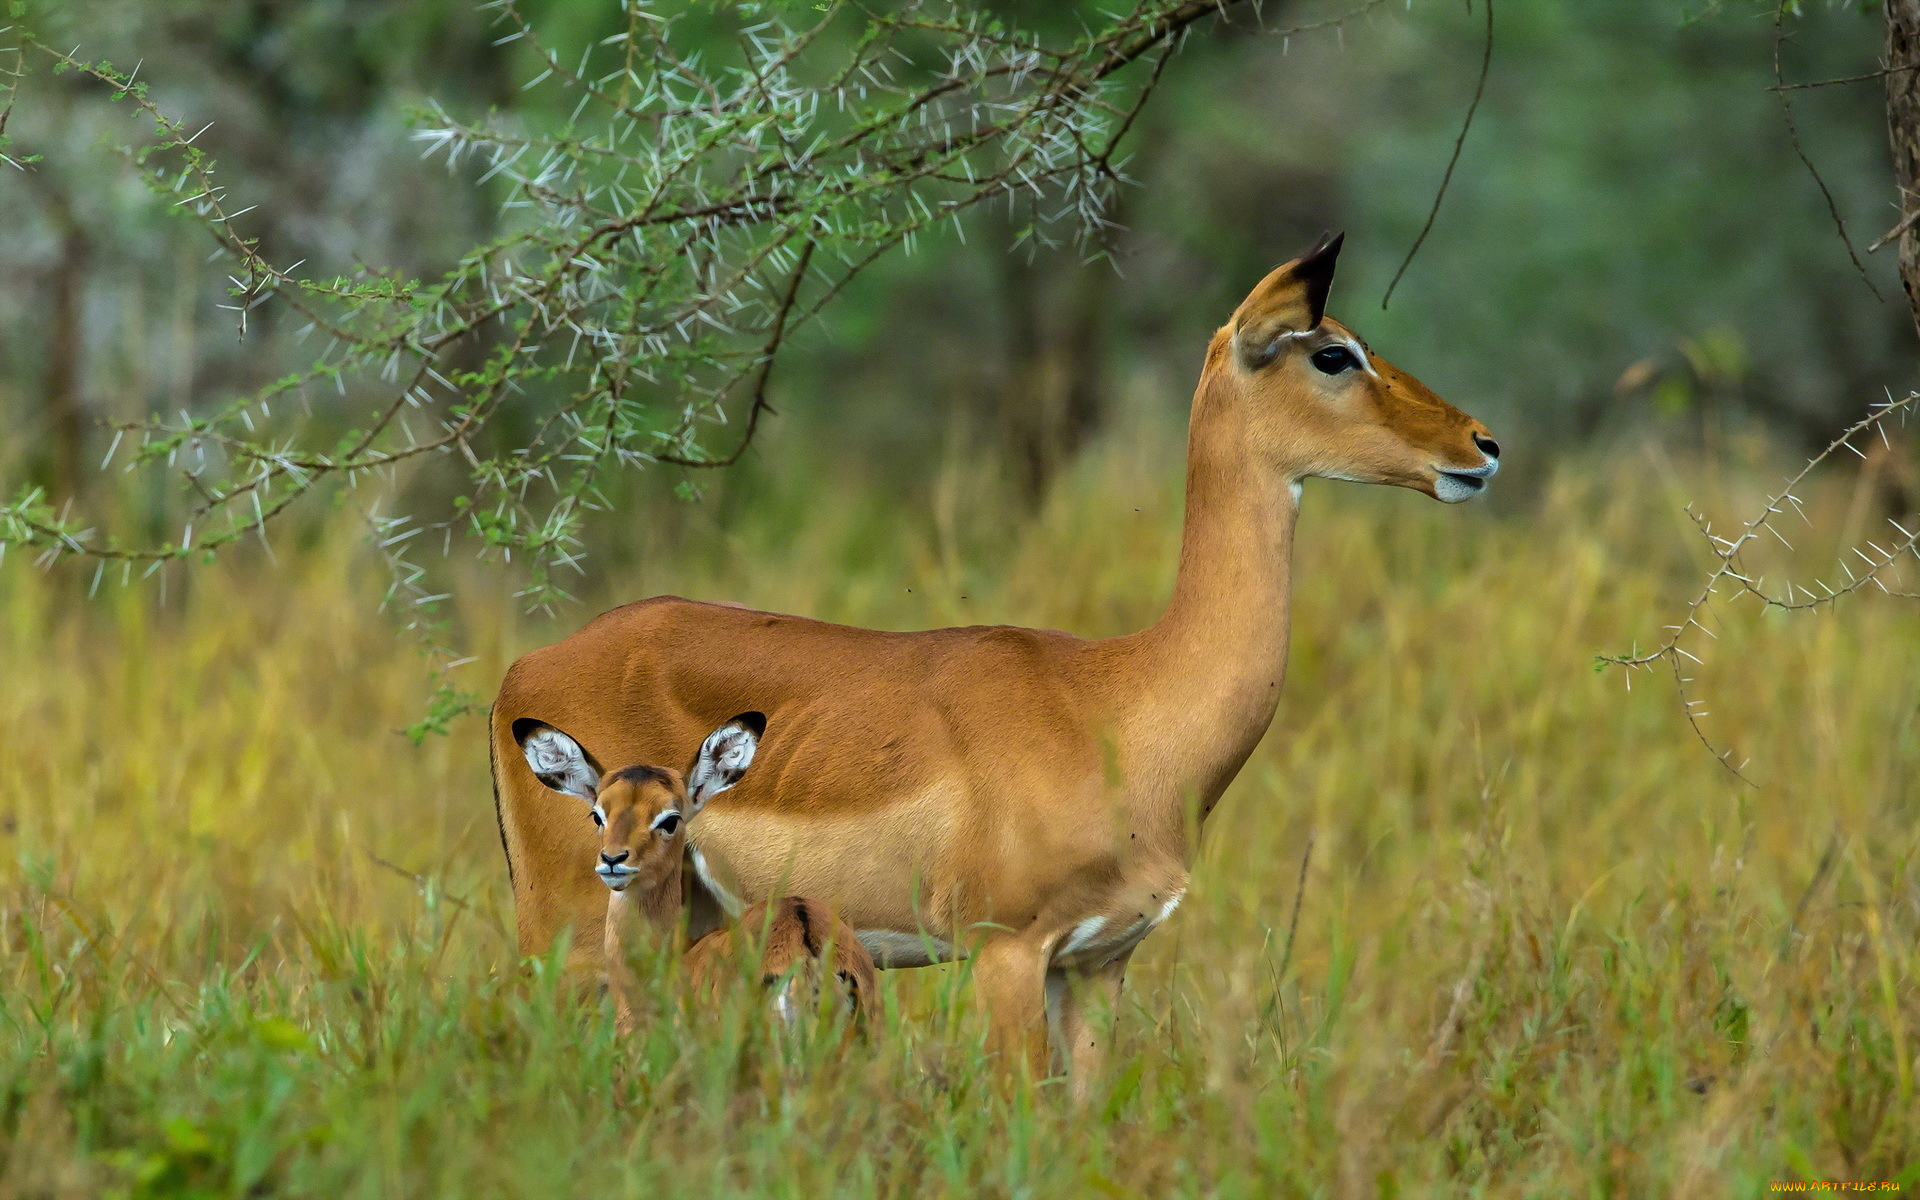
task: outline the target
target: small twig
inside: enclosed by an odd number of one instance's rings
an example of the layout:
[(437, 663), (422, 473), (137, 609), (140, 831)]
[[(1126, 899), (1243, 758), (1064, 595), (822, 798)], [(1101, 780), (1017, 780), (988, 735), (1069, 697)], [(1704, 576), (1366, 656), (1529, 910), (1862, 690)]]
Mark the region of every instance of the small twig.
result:
[(1276, 982), (1283, 982), (1289, 971), (1308, 873), (1309, 864), (1317, 836), (1317, 830), (1310, 830), (1303, 851), (1288, 929), (1284, 945), (1282, 958)]
[(1780, 103), (1783, 119), (1793, 151), (1812, 177), (1820, 190), (1836, 233), (1861, 280), (1879, 302), (1885, 299), (1869, 277), (1865, 267), (1852, 245), (1835, 199), (1825, 180), (1802, 146), (1793, 115), (1792, 106), (1785, 84), (1782, 62), (1782, 49), (1785, 41), (1784, 18), (1787, 0), (1778, 0), (1774, 21), (1773, 68), (1776, 84), (1775, 91)]
[(1743, 772), (1744, 763), (1738, 768), (1731, 763), (1731, 749), (1722, 750), (1715, 745), (1700, 723), (1701, 714), (1695, 712), (1696, 702), (1689, 698), (1688, 687), (1690, 680), (1682, 674), (1678, 653), (1667, 658), (1675, 680), (1677, 693), (1682, 702), (1682, 711), (1693, 733), (1707, 751), (1741, 782), (1757, 790), (1759, 786)]
[(1907, 233), (1920, 218), (1920, 208), (1904, 215), (1900, 221), (1879, 238), (1867, 247), (1867, 253), (1872, 254)]
[(1485, 34), (1482, 59), (1474, 93), (1431, 207), (1422, 228), (1393, 277), (1383, 296), (1381, 308), (1385, 311), (1395, 289), (1432, 229), (1461, 155), (1463, 146), (1484, 93), (1490, 70), (1494, 24), (1493, 0), (1484, 0)]
[(1863, 74), (1817, 81), (1793, 83), (1777, 83), (1767, 90), (1778, 92), (1819, 88), (1870, 81), (1913, 70), (1920, 69), (1920, 63), (1910, 63), (1895, 67), (1890, 67)]

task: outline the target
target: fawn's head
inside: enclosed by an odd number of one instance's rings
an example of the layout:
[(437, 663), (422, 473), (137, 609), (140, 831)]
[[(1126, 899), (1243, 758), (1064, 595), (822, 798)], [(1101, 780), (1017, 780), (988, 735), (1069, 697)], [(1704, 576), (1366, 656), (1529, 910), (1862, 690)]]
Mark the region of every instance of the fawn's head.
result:
[(1407, 487), (1451, 503), (1479, 493), (1499, 467), (1499, 448), (1484, 425), (1439, 398), (1421, 382), (1370, 351), (1348, 328), (1324, 314), (1343, 235), (1328, 235), (1297, 258), (1275, 269), (1248, 295), (1210, 346), (1207, 371), (1212, 383), (1229, 389), (1223, 400), (1241, 405), (1252, 448), (1293, 479), (1314, 476)]
[(644, 889), (659, 886), (677, 876), (685, 848), (685, 826), (712, 797), (734, 785), (751, 764), (766, 720), (758, 711), (735, 716), (708, 735), (685, 772), (648, 765), (632, 765), (602, 774), (588, 753), (567, 734), (540, 722), (523, 722), (514, 732), (530, 767), (545, 786), (584, 799), (603, 837), (595, 872), (616, 893), (637, 884)]

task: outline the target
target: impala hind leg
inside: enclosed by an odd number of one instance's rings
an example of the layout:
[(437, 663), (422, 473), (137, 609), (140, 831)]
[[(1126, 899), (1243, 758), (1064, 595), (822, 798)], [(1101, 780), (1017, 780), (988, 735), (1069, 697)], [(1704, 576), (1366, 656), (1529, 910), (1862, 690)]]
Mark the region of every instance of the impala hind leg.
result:
[(1076, 1104), (1085, 1103), (1106, 1066), (1126, 967), (1131, 955), (1129, 951), (1101, 967), (1088, 971), (1052, 969), (1046, 973), (1047, 1025), (1052, 1036), (1056, 1068), (1067, 1070), (1072, 1097)]
[(1018, 937), (1001, 937), (985, 944), (974, 954), (972, 965), (975, 987), (988, 1019), (988, 1048), (1004, 1071), (1025, 1072), (1031, 1079), (1045, 1076), (1048, 1066), (1046, 1006), (1044, 995), (1047, 958), (1042, 949)]

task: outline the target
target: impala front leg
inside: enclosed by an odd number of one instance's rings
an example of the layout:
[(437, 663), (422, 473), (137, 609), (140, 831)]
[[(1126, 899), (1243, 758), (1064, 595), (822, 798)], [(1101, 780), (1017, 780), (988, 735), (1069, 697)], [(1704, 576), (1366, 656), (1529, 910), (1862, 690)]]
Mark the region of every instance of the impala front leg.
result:
[(1053, 1035), (1056, 1060), (1069, 1073), (1071, 1093), (1076, 1105), (1088, 1101), (1095, 1082), (1104, 1071), (1118, 1013), (1118, 1003), (1126, 968), (1131, 956), (1131, 949), (1102, 966), (1085, 971), (1056, 968), (1047, 972), (1045, 992), (1048, 1004), (1048, 1025)]
[(1047, 1073), (1048, 1057), (1045, 988), (1048, 961), (1045, 948), (1018, 936), (1004, 936), (985, 943), (973, 957), (974, 982), (988, 1019), (988, 1047), (1005, 1071), (1025, 1071), (1029, 1078), (1041, 1078)]

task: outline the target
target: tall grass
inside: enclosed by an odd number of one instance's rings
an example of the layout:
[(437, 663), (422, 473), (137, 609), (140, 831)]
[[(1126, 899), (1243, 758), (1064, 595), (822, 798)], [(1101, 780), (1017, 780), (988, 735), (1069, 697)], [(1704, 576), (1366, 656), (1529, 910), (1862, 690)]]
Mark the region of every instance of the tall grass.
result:
[[(1755, 1195), (1772, 1179), (1920, 1179), (1920, 1106), (1916, 1106), (1920, 628), (1914, 609), (1863, 599), (1822, 617), (1726, 610), (1701, 681), (1709, 731), (1753, 756), (1749, 790), (1699, 746), (1660, 680), (1594, 672), (1593, 654), (1645, 640), (1678, 605), (1699, 568), (1678, 505), (1693, 492), (1730, 511), (1757, 494), (1747, 477), (1676, 470), (1651, 451), (1565, 468), (1526, 506), (1458, 509), (1348, 485), (1309, 485), (1299, 547), (1293, 661), (1279, 720), (1210, 823), (1188, 903), (1137, 955), (1119, 1019), (1117, 1065), (1090, 1111), (1076, 1114), (1053, 1087), (1003, 1093), (983, 1071), (963, 966), (886, 976), (887, 1018), (865, 1045), (777, 1048), (753, 1003), (681, 1012), (669, 969), (654, 974), (661, 1016), (623, 1045), (602, 1006), (564, 990), (549, 962), (518, 962), (478, 720), (416, 748), (400, 734), (424, 702), (425, 676), (373, 609), (379, 575), (346, 531), (175, 577), (167, 600), (6, 563), (0, 589), (0, 1197), (263, 1195), (1565, 1196)], [(922, 519), (799, 474), (724, 505), (629, 513), (586, 603), (549, 624), (518, 617), (506, 580), (476, 568), (457, 597), (483, 689), (518, 651), (562, 635), (601, 602), (670, 590), (893, 628), (999, 620), (1110, 634), (1150, 621), (1170, 584), (1179, 517), (1178, 445), (1144, 434), (1096, 454), (1032, 520), (1007, 521), (963, 465), (935, 479)], [(1814, 543), (1833, 540), (1856, 505), (1840, 477), (1811, 505)]]

